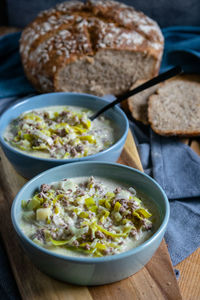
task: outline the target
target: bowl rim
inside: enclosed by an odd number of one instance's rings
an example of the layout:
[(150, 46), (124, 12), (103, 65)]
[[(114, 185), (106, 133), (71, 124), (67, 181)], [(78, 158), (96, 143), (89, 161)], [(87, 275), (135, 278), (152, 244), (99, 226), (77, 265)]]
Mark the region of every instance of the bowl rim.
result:
[[(9, 124), (7, 124), (7, 125), (3, 132), (0, 132), (0, 143), (6, 148), (17, 155), (21, 155), (23, 157), (28, 158), (33, 160), (42, 161), (50, 163), (68, 163), (82, 161), (87, 161), (88, 159), (92, 159), (107, 153), (111, 151), (116, 147), (122, 143), (126, 137), (128, 133), (129, 126), (128, 119), (126, 115), (120, 107), (116, 106), (113, 109), (117, 111), (117, 112), (123, 119), (125, 123), (125, 130), (120, 138), (109, 147), (104, 150), (88, 156), (75, 158), (66, 159), (46, 158), (39, 157), (32, 155), (29, 154), (19, 150), (16, 148), (12, 147), (9, 143), (4, 140), (4, 136), (3, 135), (5, 131), (5, 130)], [(51, 95), (55, 96), (60, 95), (81, 96), (90, 98), (94, 98), (100, 101), (106, 102), (105, 103), (105, 105), (111, 102), (103, 98), (94, 95), (83, 93), (57, 92), (55, 93), (49, 93), (37, 95), (26, 99), (22, 101), (19, 100), (18, 102), (12, 105), (5, 111), (3, 113), (0, 118), (0, 124), (1, 126), (2, 119), (11, 111), (12, 111), (20, 106), (22, 106), (28, 102), (29, 102), (35, 99), (32, 98), (45, 97), (45, 98)], [(45, 107), (48, 107), (48, 105), (44, 105), (39, 108)], [(55, 106), (53, 105), (49, 105), (50, 106)]]
[(68, 256), (63, 254), (59, 254), (42, 247), (35, 243), (23, 233), (16, 219), (15, 212), (18, 205), (20, 205), (20, 200), (19, 198), (22, 193), (23, 195), (24, 190), (28, 188), (34, 181), (41, 177), (44, 177), (47, 173), (52, 171), (57, 172), (62, 168), (67, 167), (67, 169), (71, 165), (67, 164), (55, 167), (43, 172), (36, 176), (26, 183), (18, 193), (15, 198), (12, 204), (11, 211), (11, 215), (12, 223), (17, 234), (21, 240), (25, 240), (25, 242), (29, 244), (37, 250), (43, 252), (43, 254), (54, 257), (58, 259), (62, 259), (65, 261), (69, 261), (82, 264), (95, 263), (104, 263), (112, 261), (116, 261), (125, 258), (129, 257), (143, 250), (151, 244), (158, 238), (161, 233), (162, 236), (163, 231), (165, 232), (167, 225), (169, 220), (170, 210), (169, 202), (167, 196), (161, 186), (152, 178), (148, 175), (141, 171), (131, 167), (124, 165), (116, 163), (112, 163), (96, 161), (88, 161), (86, 162), (78, 162), (73, 164), (73, 168), (77, 165), (83, 164), (87, 165), (98, 164), (105, 165), (106, 167), (111, 166), (116, 166), (119, 168), (127, 169), (132, 171), (143, 176), (148, 180), (152, 182), (159, 190), (162, 194), (165, 206), (166, 211), (163, 220), (158, 229), (154, 232), (152, 236), (138, 246), (127, 251), (109, 256), (105, 256), (96, 258), (90, 257), (84, 257)]

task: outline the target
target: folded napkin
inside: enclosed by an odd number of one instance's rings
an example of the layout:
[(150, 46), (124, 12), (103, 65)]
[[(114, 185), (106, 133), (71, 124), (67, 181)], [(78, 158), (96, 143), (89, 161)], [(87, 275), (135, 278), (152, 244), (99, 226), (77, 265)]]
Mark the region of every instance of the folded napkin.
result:
[(20, 58), (19, 49), (19, 40), (21, 35), (21, 31), (17, 33), (13, 33), (0, 37), (0, 98), (15, 97), (20, 97), (28, 94), (36, 91), (34, 89), (31, 85), (26, 78), (23, 69)]
[(170, 201), (170, 219), (165, 236), (172, 262), (174, 266), (179, 263), (197, 249), (200, 245), (200, 158), (189, 146), (182, 143), (176, 138), (166, 138), (155, 134), (150, 128), (146, 134), (144, 134), (144, 130), (141, 130), (141, 126), (131, 121), (130, 126), (134, 135), (141, 159), (143, 167), (145, 172), (153, 177), (164, 189)]
[[(179, 142), (178, 138), (165, 138), (157, 135), (147, 126), (142, 125), (135, 122), (130, 118), (130, 126), (137, 145), (145, 172), (153, 176), (166, 192), (170, 201), (171, 213), (169, 224), (165, 237), (173, 264), (175, 265), (184, 259), (199, 247), (200, 243), (200, 157), (187, 146)], [(36, 93), (25, 77), (18, 53), (18, 42), (20, 37), (20, 33), (14, 33), (0, 38), (0, 99), (0, 112), (22, 96)], [(174, 65), (181, 64), (185, 72), (192, 73), (200, 73), (198, 68), (200, 61), (200, 27), (172, 27), (163, 29), (163, 33), (165, 37), (165, 49), (161, 69), (163, 71)], [(8, 267), (4, 262), (4, 254), (0, 246), (0, 293), (7, 291), (7, 299), (10, 299), (12, 285), (5, 285), (9, 272)]]
[(162, 30), (165, 38), (165, 45), (161, 68), (160, 71), (162, 72), (166, 70), (170, 67), (180, 64), (183, 68), (186, 73), (200, 73), (199, 63), (200, 61), (200, 27), (186, 26), (177, 26), (173, 27), (167, 27)]

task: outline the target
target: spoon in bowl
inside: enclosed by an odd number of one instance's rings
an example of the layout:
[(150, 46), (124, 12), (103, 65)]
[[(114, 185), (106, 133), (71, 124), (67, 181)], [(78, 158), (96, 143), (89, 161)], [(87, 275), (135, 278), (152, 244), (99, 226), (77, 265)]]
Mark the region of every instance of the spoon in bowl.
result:
[(163, 73), (162, 73), (155, 77), (140, 85), (132, 90), (129, 91), (119, 96), (113, 101), (95, 113), (90, 117), (89, 117), (91, 121), (95, 120), (97, 117), (107, 110), (111, 108), (117, 104), (136, 94), (141, 92), (157, 84), (175, 76), (181, 73), (182, 73), (182, 69), (180, 66), (176, 66)]

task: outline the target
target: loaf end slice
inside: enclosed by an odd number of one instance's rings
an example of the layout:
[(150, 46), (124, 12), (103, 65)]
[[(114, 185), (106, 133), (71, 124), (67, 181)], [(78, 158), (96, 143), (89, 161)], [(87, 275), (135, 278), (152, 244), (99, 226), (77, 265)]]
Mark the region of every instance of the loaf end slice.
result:
[[(129, 111), (130, 111), (133, 118), (147, 125), (149, 123), (148, 120), (148, 98), (158, 89), (159, 85), (156, 85), (136, 95), (131, 97), (127, 100), (128, 104)], [(149, 79), (146, 79), (142, 80), (137, 80), (135, 84), (133, 85), (131, 89), (133, 89), (147, 81)]]
[(157, 133), (161, 135), (168, 136), (178, 135), (183, 136), (196, 136), (200, 135), (200, 76), (196, 75), (185, 75), (183, 76), (179, 76), (160, 85), (160, 86), (156, 93), (149, 98), (148, 113), (148, 118), (151, 126), (153, 130)]

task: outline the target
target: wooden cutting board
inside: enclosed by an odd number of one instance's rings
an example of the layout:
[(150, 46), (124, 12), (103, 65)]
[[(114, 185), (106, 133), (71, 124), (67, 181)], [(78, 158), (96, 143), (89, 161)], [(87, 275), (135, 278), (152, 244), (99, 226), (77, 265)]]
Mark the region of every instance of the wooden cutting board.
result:
[[(116, 300), (124, 299), (141, 300), (177, 300), (182, 299), (167, 249), (164, 239), (159, 248), (151, 260), (144, 268), (134, 275), (126, 279), (119, 282), (107, 285), (95, 287), (82, 287), (60, 282), (49, 277), (41, 272), (34, 266), (21, 248), (19, 244), (11, 222), (10, 213), (12, 202), (15, 196), (20, 189), (26, 182), (24, 178), (17, 174), (5, 157), (1, 149), (0, 154), (1, 159), (0, 166), (0, 229), (9, 259), (22, 299), (34, 300), (38, 299), (47, 300), (103, 300), (115, 299)], [(136, 168), (142, 171), (142, 166), (131, 133), (129, 132), (125, 146), (120, 158), (119, 162)]]

